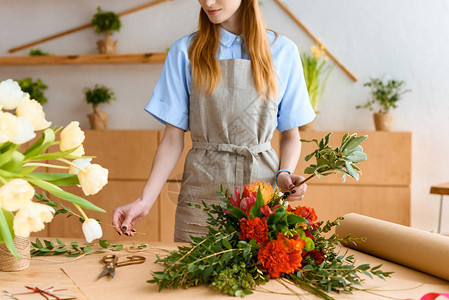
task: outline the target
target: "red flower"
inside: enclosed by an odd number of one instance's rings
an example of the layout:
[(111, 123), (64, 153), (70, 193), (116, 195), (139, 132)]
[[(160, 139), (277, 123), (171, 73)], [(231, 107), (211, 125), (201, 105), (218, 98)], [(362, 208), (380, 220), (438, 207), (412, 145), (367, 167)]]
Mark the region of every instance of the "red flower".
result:
[(235, 198), (231, 195), (229, 200), (231, 204), (232, 205), (240, 209), (245, 212), (245, 213), (249, 218), (249, 214), (251, 209), (254, 205), (256, 201), (256, 198), (257, 192), (253, 193), (255, 192), (250, 193), (245, 186), (244, 192), (243, 190), (242, 198), (240, 198), (240, 194), (237, 188), (236, 187), (235, 192), (236, 198)]
[(320, 251), (316, 249), (315, 249), (311, 251), (306, 251), (302, 253), (303, 260), (304, 259), (307, 257), (309, 257), (314, 260), (315, 264), (319, 265), (320, 264), (324, 261), (324, 255), (325, 255), (324, 251)]
[(263, 245), (269, 241), (268, 233), (268, 229), (265, 216), (261, 218), (257, 217), (252, 219), (240, 219), (240, 235), (239, 240), (249, 240), (254, 239), (258, 245)]
[(270, 276), (270, 278), (276, 278), (280, 277), (282, 273), (288, 274), (297, 270), (301, 267), (302, 257), (302, 250), (305, 245), (305, 241), (301, 239), (288, 239), (281, 233), (279, 233), (277, 239), (268, 243), (260, 248), (258, 252), (258, 259), (261, 263), (264, 269), (266, 269)]
[(317, 221), (318, 219), (315, 213), (315, 209), (307, 206), (298, 206), (294, 209), (289, 206), (288, 205), (287, 211), (292, 212), (297, 215), (306, 219), (307, 219), (309, 225), (314, 225)]
[(272, 211), (268, 205), (265, 205), (261, 207), (261, 210), (266, 217), (268, 217), (275, 213), (276, 209), (281, 205), (278, 205), (274, 206), (273, 210)]

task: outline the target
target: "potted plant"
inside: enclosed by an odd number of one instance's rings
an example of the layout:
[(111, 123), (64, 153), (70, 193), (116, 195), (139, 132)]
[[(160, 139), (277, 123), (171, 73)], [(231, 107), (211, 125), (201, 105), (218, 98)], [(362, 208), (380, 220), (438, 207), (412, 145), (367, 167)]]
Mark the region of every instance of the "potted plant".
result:
[(118, 16), (113, 12), (102, 12), (100, 7), (98, 7), (97, 12), (93, 17), (91, 23), (94, 27), (96, 33), (100, 34), (104, 33), (106, 37), (102, 40), (97, 41), (97, 45), (100, 53), (103, 54), (115, 54), (116, 48), (117, 40), (112, 40), (111, 37), (113, 31), (119, 31), (121, 27), (121, 22)]
[(108, 116), (106, 113), (99, 111), (99, 105), (103, 103), (108, 103), (112, 100), (116, 100), (116, 99), (112, 90), (105, 86), (101, 86), (97, 84), (93, 89), (85, 88), (85, 98), (88, 104), (92, 104), (94, 113), (88, 114), (89, 122), (90, 120), (91, 129), (96, 129), (100, 130), (107, 129)]
[(384, 83), (382, 79), (378, 78), (371, 78), (371, 80), (363, 85), (371, 88), (371, 100), (368, 100), (366, 104), (356, 106), (357, 109), (362, 108), (367, 108), (371, 111), (374, 110), (374, 105), (377, 104), (379, 108), (373, 116), (374, 117), (375, 129), (378, 131), (391, 131), (393, 126), (394, 119), (394, 115), (390, 113), (390, 109), (397, 107), (397, 103), (403, 94), (410, 91), (410, 89), (404, 90), (404, 81), (400, 81), (392, 79)]
[[(323, 57), (324, 51), (324, 47), (321, 43), (318, 45), (310, 47), (312, 54), (302, 53), (301, 56), (301, 60), (303, 68), (305, 80), (309, 96), (310, 101), (315, 112), (318, 113), (319, 105), (321, 101), (321, 97), (327, 80), (331, 72), (332, 67), (327, 64), (328, 59), (327, 55)], [(300, 127), (300, 130), (307, 131), (314, 129), (314, 121), (310, 123)]]
[(47, 103), (48, 99), (44, 96), (43, 91), (43, 90), (47, 89), (47, 86), (38, 78), (36, 82), (33, 82), (31, 78), (25, 78), (25, 79), (17, 81), (22, 91), (29, 94), (30, 98), (35, 100), (41, 104)]

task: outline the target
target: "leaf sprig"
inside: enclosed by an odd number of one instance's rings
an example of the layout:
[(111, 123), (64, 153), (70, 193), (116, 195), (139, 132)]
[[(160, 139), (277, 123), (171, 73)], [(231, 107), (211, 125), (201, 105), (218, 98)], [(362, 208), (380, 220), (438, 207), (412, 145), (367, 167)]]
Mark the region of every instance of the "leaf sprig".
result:
[[(42, 256), (61, 255), (65, 254), (69, 257), (77, 257), (83, 254), (89, 255), (90, 254), (96, 254), (103, 253), (107, 251), (119, 251), (123, 249), (125, 245), (117, 244), (112, 245), (108, 240), (99, 240), (99, 247), (95, 248), (95, 243), (85, 243), (81, 244), (77, 242), (71, 242), (67, 244), (63, 242), (58, 238), (56, 238), (56, 244), (50, 240), (45, 240), (41, 241), (37, 237), (35, 242), (31, 242), (31, 248), (30, 252), (32, 257), (38, 256)], [(146, 244), (136, 245), (140, 249), (144, 249), (148, 246)]]

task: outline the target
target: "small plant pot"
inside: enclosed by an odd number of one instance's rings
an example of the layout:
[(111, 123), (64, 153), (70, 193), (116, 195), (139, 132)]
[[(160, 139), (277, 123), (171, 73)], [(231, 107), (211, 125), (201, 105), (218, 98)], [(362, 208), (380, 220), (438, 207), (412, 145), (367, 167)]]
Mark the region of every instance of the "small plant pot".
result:
[(19, 254), (20, 260), (13, 256), (7, 247), (4, 243), (0, 243), (0, 271), (4, 272), (8, 272), (19, 271), (26, 269), (30, 266), (30, 258), (31, 260), (30, 251), (30, 242), (28, 238), (15, 237), (13, 241), (14, 245), (16, 249)]
[(89, 119), (90, 123), (91, 129), (96, 130), (103, 130), (107, 129), (108, 117), (108, 116), (106, 113), (102, 112), (97, 112), (95, 113), (89, 114), (87, 115)]
[(394, 116), (393, 114), (375, 113), (373, 114), (375, 126), (376, 131), (392, 131), (394, 120)]
[(299, 127), (299, 130), (302, 131), (315, 131), (315, 120), (313, 120), (313, 121), (309, 123)]
[(106, 39), (98, 40), (97, 43), (98, 49), (100, 54), (115, 54), (116, 52), (116, 50), (117, 40), (112, 40), (108, 34), (105, 38)]

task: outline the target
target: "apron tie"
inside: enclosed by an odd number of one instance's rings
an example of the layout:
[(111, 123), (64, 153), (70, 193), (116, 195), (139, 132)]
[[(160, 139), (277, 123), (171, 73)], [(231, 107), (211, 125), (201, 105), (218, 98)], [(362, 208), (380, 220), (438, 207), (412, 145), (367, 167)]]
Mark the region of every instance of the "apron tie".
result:
[(192, 144), (192, 149), (196, 149), (212, 151), (221, 152), (233, 153), (237, 154), (236, 175), (236, 182), (238, 185), (245, 184), (244, 179), (244, 161), (245, 157), (250, 158), (250, 181), (252, 177), (253, 179), (254, 170), (258, 170), (258, 165), (257, 154), (272, 149), (270, 142), (255, 145), (250, 147), (246, 146), (240, 146), (232, 144), (219, 144), (204, 142), (197, 142), (193, 141)]

